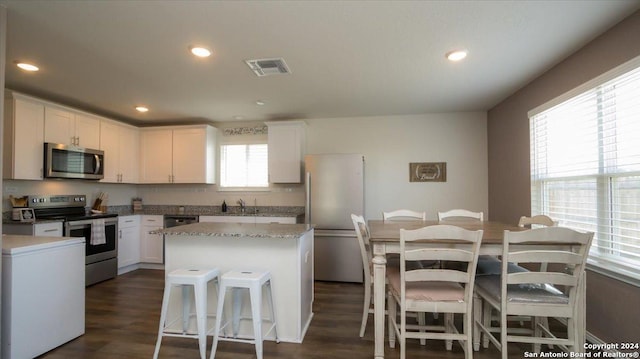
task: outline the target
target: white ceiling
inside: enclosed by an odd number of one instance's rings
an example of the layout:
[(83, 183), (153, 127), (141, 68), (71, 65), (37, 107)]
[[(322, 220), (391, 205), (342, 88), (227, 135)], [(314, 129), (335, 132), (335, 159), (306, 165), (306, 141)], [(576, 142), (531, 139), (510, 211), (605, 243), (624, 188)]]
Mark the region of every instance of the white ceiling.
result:
[[(8, 29), (6, 87), (137, 124), (196, 120), (231, 121), (237, 116), (250, 120), (345, 117), (487, 110), (635, 11), (640, 9), (639, 0), (535, 1), (81, 1), (60, 0), (34, 1), (0, 0), (8, 9)], [(256, 77), (243, 60), (282, 56), (292, 71), (289, 75)], [(194, 43), (212, 47), (214, 54), (206, 59), (195, 59), (187, 50)], [(457, 48), (466, 48), (470, 55), (461, 63), (449, 63), (443, 54)], [(34, 74), (24, 73), (12, 65), (17, 60), (35, 62), (42, 70)], [(133, 109), (136, 104), (147, 104), (151, 110), (142, 116)], [(266, 102), (264, 106), (255, 105), (257, 99)]]

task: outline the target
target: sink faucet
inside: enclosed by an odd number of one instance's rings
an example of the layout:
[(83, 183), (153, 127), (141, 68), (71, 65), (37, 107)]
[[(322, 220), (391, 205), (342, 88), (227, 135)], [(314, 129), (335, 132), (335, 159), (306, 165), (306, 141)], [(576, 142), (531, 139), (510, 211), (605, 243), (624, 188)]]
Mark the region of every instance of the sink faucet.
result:
[(238, 201), (239, 206), (240, 204), (241, 212), (244, 213), (245, 213), (246, 205), (244, 200), (240, 199)]

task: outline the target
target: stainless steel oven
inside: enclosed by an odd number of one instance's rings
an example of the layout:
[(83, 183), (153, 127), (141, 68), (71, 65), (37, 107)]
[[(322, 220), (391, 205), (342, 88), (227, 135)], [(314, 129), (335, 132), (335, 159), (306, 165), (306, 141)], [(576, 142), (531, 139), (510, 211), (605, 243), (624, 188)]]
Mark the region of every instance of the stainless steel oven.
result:
[[(65, 221), (64, 226), (65, 236), (72, 237), (85, 237), (86, 263), (85, 276), (87, 286), (115, 277), (117, 274), (117, 245), (118, 221), (117, 217), (110, 217), (106, 218), (72, 219)], [(93, 226), (100, 226), (99, 231), (103, 232), (104, 239), (97, 243), (93, 239), (96, 230)]]
[(86, 195), (39, 195), (35, 196), (28, 196), (28, 207), (34, 209), (36, 220), (51, 219), (63, 219), (64, 236), (85, 238), (85, 284), (88, 286), (117, 276), (117, 241), (118, 225), (117, 214), (92, 213), (86, 206)]

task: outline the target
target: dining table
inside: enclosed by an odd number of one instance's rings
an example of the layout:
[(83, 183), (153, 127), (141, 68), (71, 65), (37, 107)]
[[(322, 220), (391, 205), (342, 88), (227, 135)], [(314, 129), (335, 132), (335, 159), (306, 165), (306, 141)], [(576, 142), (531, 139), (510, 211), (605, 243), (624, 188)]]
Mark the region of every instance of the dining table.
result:
[[(490, 255), (497, 256), (502, 254), (503, 246), (504, 231), (521, 231), (527, 229), (519, 227), (515, 224), (509, 224), (496, 221), (481, 221), (473, 219), (463, 219), (458, 218), (442, 220), (368, 220), (370, 240), (372, 247), (372, 259), (374, 290), (374, 359), (384, 359), (384, 345), (386, 285), (386, 254), (400, 253), (400, 229), (412, 230), (432, 225), (444, 224), (458, 226), (468, 230), (484, 230), (480, 250), (480, 255)], [(577, 320), (581, 329), (576, 335), (580, 336), (580, 343), (584, 343), (586, 328), (586, 306), (585, 302), (586, 284), (586, 274), (583, 272), (578, 289), (581, 293), (581, 303)]]

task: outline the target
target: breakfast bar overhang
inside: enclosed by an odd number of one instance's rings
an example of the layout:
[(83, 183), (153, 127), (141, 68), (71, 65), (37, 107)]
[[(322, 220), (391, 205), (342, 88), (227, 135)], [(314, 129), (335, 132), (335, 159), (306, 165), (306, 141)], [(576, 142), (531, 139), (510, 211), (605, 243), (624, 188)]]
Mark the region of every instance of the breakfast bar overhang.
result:
[[(276, 312), (278, 339), (286, 342), (301, 343), (312, 318), (313, 288), (313, 227), (305, 224), (281, 224), (227, 223), (196, 223), (160, 230), (165, 239), (165, 270), (167, 274), (176, 269), (218, 268), (221, 274), (231, 270), (267, 270), (271, 273), (274, 302)], [(208, 293), (208, 313), (215, 313), (217, 292), (210, 286)], [(250, 323), (241, 326), (239, 336), (254, 336)], [(180, 309), (178, 300), (170, 304), (170, 316), (179, 316)], [(250, 315), (250, 303), (247, 296), (242, 314)], [(275, 339), (272, 334), (265, 339)], [(262, 313), (269, 313), (265, 306)], [(180, 298), (177, 292), (172, 298)], [(212, 319), (207, 327), (212, 326)]]

